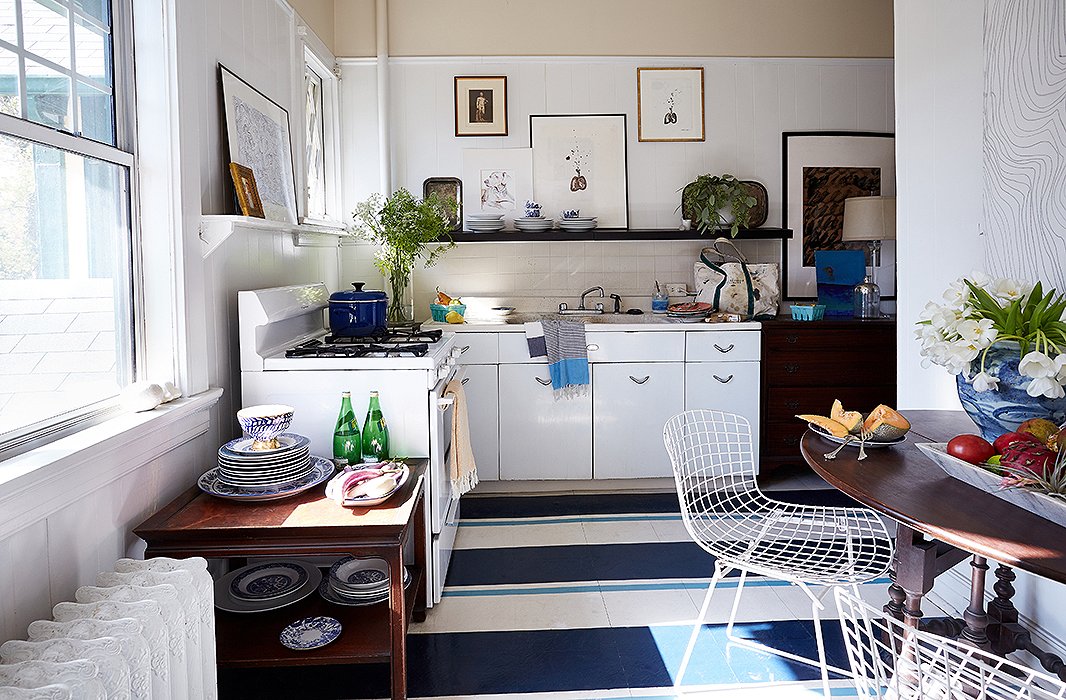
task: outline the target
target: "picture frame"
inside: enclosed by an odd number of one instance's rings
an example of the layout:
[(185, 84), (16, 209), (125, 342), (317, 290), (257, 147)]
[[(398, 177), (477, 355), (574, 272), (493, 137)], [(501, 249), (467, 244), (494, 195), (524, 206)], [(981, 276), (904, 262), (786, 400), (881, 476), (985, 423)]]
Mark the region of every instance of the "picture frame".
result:
[(455, 137), (484, 136), (508, 136), (507, 113), (507, 76), (456, 76), (454, 79)]
[(578, 209), (583, 216), (597, 216), (597, 228), (628, 228), (627, 125), (625, 114), (582, 114), (578, 115), (530, 115), (530, 140), (533, 156), (533, 198), (541, 204), (546, 215), (556, 219), (563, 210)]
[(228, 150), (227, 162), (240, 163), (254, 173), (265, 219), (296, 225), (298, 220), (295, 178), (288, 114), (286, 110), (221, 64), (219, 68)]
[(511, 230), (515, 218), (523, 215), (525, 202), (533, 197), (533, 173), (532, 150), (527, 148), (511, 148), (507, 149), (467, 149), (462, 152), (463, 173), (462, 186), (467, 195), (464, 202), (465, 220), (472, 213), (490, 213), (503, 214), (506, 227)]
[(258, 190), (254, 173), (251, 169), (235, 162), (231, 162), (229, 168), (240, 208), (243, 216), (259, 218), (265, 218), (262, 202)]
[(638, 142), (702, 142), (706, 140), (705, 126), (704, 67), (637, 67), (637, 100)]
[(434, 194), (445, 199), (450, 199), (455, 202), (456, 206), (455, 214), (451, 217), (452, 231), (462, 231), (463, 223), (463, 184), (461, 179), (456, 177), (431, 177), (424, 180), (423, 185), (423, 199), (427, 199)]
[[(866, 249), (865, 244), (841, 241), (844, 200), (850, 197), (872, 195), (895, 196), (895, 134), (887, 132), (830, 131), (799, 131), (782, 133), (782, 226), (793, 231), (792, 237), (784, 242), (783, 290), (785, 299), (813, 299), (817, 297), (817, 282), (814, 263), (814, 250)], [(873, 271), (884, 300), (895, 300), (896, 286), (895, 272), (896, 252), (895, 240), (881, 243), (881, 264)]]

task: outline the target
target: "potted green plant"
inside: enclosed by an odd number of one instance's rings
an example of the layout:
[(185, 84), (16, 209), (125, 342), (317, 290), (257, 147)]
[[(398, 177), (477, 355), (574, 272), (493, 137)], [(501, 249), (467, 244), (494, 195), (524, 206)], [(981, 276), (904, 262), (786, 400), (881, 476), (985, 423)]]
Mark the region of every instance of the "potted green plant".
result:
[(679, 208), (682, 213), (682, 218), (691, 220), (696, 229), (702, 234), (712, 231), (728, 228), (732, 237), (736, 236), (741, 228), (748, 226), (750, 214), (757, 204), (757, 200), (751, 193), (747, 185), (730, 174), (717, 175), (703, 174), (681, 189), (681, 202)]
[[(386, 315), (390, 325), (414, 321), (414, 309), (411, 275), (417, 260), (422, 259), (426, 267), (432, 266), (445, 252), (455, 245), (450, 236), (451, 218), (455, 212), (455, 203), (433, 193), (423, 200), (418, 200), (406, 189), (400, 188), (383, 201), (380, 194), (373, 194), (366, 200), (357, 204), (353, 213), (355, 232), (381, 248), (375, 253), (375, 265), (387, 281), (389, 289), (389, 302)], [(444, 244), (430, 248), (433, 243)]]

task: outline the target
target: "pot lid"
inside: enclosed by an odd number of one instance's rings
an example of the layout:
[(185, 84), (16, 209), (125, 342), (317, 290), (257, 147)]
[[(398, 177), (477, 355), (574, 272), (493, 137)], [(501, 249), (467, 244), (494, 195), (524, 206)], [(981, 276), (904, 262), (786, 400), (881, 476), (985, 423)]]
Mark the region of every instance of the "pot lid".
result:
[(330, 295), (330, 301), (369, 301), (386, 300), (387, 296), (384, 291), (376, 290), (363, 290), (365, 282), (351, 282), (353, 290), (338, 291)]

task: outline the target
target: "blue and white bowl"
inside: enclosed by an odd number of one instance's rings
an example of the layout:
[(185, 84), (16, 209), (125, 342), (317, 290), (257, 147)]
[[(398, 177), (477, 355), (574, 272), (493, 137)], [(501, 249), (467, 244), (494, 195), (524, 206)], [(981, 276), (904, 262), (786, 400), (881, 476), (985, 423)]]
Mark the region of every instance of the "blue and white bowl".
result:
[(561, 212), (561, 217), (564, 219), (574, 219), (579, 217), (580, 213), (580, 209), (566, 209)]
[(286, 405), (274, 404), (270, 405), (259, 405), (243, 408), (237, 412), (237, 419), (241, 427), (247, 435), (253, 438), (258, 444), (252, 446), (253, 450), (277, 449), (278, 445), (275, 439), (290, 427), (294, 413), (294, 408)]

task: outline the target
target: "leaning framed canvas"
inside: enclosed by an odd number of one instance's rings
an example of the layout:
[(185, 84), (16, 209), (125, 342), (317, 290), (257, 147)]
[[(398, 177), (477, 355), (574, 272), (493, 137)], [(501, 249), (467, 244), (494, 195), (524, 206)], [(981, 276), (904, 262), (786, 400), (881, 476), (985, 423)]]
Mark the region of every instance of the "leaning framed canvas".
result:
[(704, 94), (704, 67), (637, 67), (637, 96), (638, 140), (642, 142), (705, 142)]
[(251, 169), (232, 161), (229, 167), (242, 216), (265, 218), (262, 202), (258, 190), (254, 174)]
[[(782, 163), (783, 179), (782, 194), (783, 226), (794, 233), (785, 243), (784, 296), (789, 299), (814, 299), (817, 295), (815, 250), (865, 250), (865, 243), (842, 242), (844, 200), (851, 197), (876, 195), (895, 196), (894, 134), (879, 132), (811, 131), (807, 132), (784, 132)], [(881, 265), (874, 271), (883, 299), (895, 299), (895, 241), (884, 241), (881, 250)]]
[(239, 163), (253, 171), (266, 219), (296, 225), (298, 221), (295, 184), (288, 115), (286, 110), (224, 67), (219, 63), (220, 77), (223, 97), (229, 157), (227, 161)]
[(530, 115), (530, 140), (533, 153), (533, 196), (544, 208), (545, 216), (558, 217), (562, 210), (578, 209), (582, 216), (596, 216), (598, 228), (628, 228), (627, 150), (626, 114), (584, 114), (580, 115)]
[(507, 118), (507, 76), (456, 76), (454, 80), (455, 106), (455, 136), (504, 136), (508, 135)]
[(526, 148), (504, 149), (467, 149), (462, 151), (463, 189), (467, 194), (463, 205), (465, 220), (469, 221), (470, 214), (500, 214), (508, 228), (511, 228), (515, 217), (522, 215), (525, 202), (533, 198), (532, 151)]
[(455, 212), (450, 219), (451, 231), (463, 230), (463, 188), (461, 179), (456, 177), (431, 177), (424, 180), (423, 185), (423, 199), (428, 199), (431, 195), (435, 195), (445, 200), (450, 200), (455, 203)]

